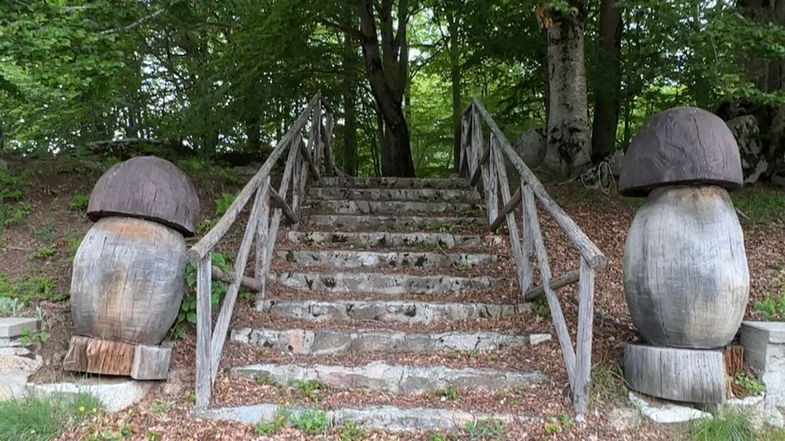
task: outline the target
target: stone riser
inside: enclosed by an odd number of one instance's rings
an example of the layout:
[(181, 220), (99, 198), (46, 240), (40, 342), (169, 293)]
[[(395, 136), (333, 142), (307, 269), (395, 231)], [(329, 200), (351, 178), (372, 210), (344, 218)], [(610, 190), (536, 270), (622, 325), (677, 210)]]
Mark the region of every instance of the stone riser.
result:
[(373, 268), (383, 266), (413, 268), (464, 267), (464, 268), (490, 264), (498, 261), (498, 256), (489, 254), (443, 253), (417, 252), (383, 252), (361, 251), (331, 250), (280, 250), (275, 253), (278, 259), (291, 263), (304, 266), (321, 265), (326, 265), (345, 268)]
[(542, 334), (518, 336), (491, 332), (454, 332), (431, 334), (394, 331), (337, 331), (328, 329), (314, 330), (295, 329), (285, 330), (244, 328), (231, 331), (231, 339), (238, 342), (252, 344), (294, 354), (318, 355), (371, 352), (403, 353), (445, 351), (493, 350), (513, 346), (523, 346), (549, 340), (551, 335)]
[(313, 187), (309, 193), (309, 199), (314, 200), (363, 200), (386, 201), (426, 201), (459, 202), (479, 203), (480, 199), (478, 191), (470, 190), (430, 189), (357, 189), (330, 187)]
[(257, 310), (276, 317), (321, 322), (359, 322), (368, 321), (405, 324), (447, 322), (468, 320), (502, 318), (530, 311), (530, 305), (466, 303), (443, 303), (388, 301), (337, 301), (261, 300), (256, 303)]
[(395, 178), (391, 177), (377, 178), (358, 178), (324, 177), (317, 183), (318, 187), (364, 188), (392, 188), (415, 189), (429, 188), (430, 189), (470, 189), (468, 181), (463, 179), (429, 179), (407, 178)]
[(336, 293), (361, 293), (388, 295), (421, 294), (425, 295), (461, 291), (468, 289), (488, 289), (498, 283), (500, 279), (486, 276), (472, 278), (453, 276), (416, 276), (404, 274), (366, 273), (338, 273), (330, 274), (299, 272), (280, 272), (270, 276), (287, 287), (299, 290)]
[(420, 394), (450, 387), (489, 390), (497, 390), (515, 387), (523, 387), (543, 382), (547, 379), (543, 374), (537, 371), (523, 373), (488, 369), (454, 369), (441, 366), (424, 366), (390, 365), (383, 362), (375, 362), (362, 366), (278, 364), (262, 364), (233, 368), (232, 375), (287, 385), (297, 381), (319, 381), (331, 387), (341, 389), (354, 388), (394, 393), (413, 394)]
[[(345, 408), (324, 411), (328, 419), (335, 427), (351, 422), (369, 429), (377, 429), (398, 432), (416, 431), (457, 430), (465, 428), (466, 424), (482, 420), (499, 420), (507, 423), (538, 420), (539, 419), (520, 415), (474, 413), (461, 410), (430, 408), (401, 408), (390, 406), (372, 406), (361, 409)], [(195, 416), (208, 419), (232, 421), (248, 424), (256, 424), (260, 422), (272, 422), (283, 412), (290, 412), (293, 416), (303, 412), (307, 409), (273, 404), (258, 404), (246, 406), (199, 410), (194, 411)]]
[(337, 215), (315, 214), (307, 217), (309, 224), (319, 227), (326, 227), (333, 231), (340, 230), (348, 231), (367, 230), (405, 229), (419, 229), (427, 231), (439, 232), (439, 230), (447, 229), (451, 230), (457, 227), (476, 225), (486, 225), (487, 221), (483, 218), (455, 217), (388, 216), (382, 215)]
[(451, 214), (456, 214), (461, 217), (481, 217), (483, 213), (481, 206), (477, 204), (454, 202), (427, 202), (391, 201), (344, 200), (331, 200), (327, 201), (311, 201), (310, 206), (310, 212), (324, 214), (351, 214), (355, 215), (368, 214), (410, 215)]
[(341, 244), (349, 246), (368, 247), (418, 247), (422, 246), (447, 248), (464, 247), (491, 247), (500, 245), (504, 239), (500, 236), (494, 235), (483, 236), (479, 235), (458, 235), (449, 233), (427, 232), (400, 233), (384, 232), (347, 232), (343, 233), (323, 232), (306, 232), (290, 231), (287, 236), (289, 241), (297, 244), (308, 245), (314, 245)]

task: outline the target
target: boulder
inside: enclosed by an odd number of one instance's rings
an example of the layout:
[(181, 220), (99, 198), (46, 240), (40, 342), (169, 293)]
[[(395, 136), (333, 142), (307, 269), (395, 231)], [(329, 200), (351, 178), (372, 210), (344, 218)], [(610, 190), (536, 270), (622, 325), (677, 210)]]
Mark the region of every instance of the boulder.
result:
[(754, 183), (763, 175), (768, 171), (768, 163), (763, 153), (763, 149), (758, 140), (759, 133), (759, 127), (757, 121), (753, 115), (743, 115), (725, 122), (738, 143), (745, 184)]
[(513, 147), (518, 154), (530, 169), (534, 169), (538, 167), (544, 162), (547, 149), (546, 134), (544, 128), (534, 128), (525, 131), (515, 142)]

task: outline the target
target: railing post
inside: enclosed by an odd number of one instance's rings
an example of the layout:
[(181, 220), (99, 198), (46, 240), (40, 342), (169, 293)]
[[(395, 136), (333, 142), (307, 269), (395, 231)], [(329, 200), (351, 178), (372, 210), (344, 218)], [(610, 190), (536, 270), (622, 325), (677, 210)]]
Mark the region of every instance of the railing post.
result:
[(311, 127), (311, 138), (314, 142), (314, 159), (316, 163), (316, 167), (321, 173), (323, 169), (322, 168), (324, 155), (323, 152), (321, 138), (321, 132), (322, 104), (320, 100), (315, 107)]
[(267, 255), (268, 234), (270, 222), (269, 196), (270, 182), (270, 177), (267, 176), (260, 189), (262, 201), (259, 214), (255, 240), (256, 244), (254, 264), (254, 278), (260, 283), (260, 288), (257, 294), (257, 299), (261, 300), (265, 298), (266, 281), (266, 276), (263, 272), (265, 267), (264, 260)]
[(211, 356), (211, 319), (212, 315), (211, 306), (212, 265), (211, 252), (208, 251), (207, 255), (197, 263), (197, 330), (196, 353), (196, 381), (195, 388), (197, 408), (208, 408), (211, 398), (212, 381)]
[(486, 200), (488, 208), (487, 212), (489, 225), (496, 219), (498, 212), (498, 198), (496, 165), (493, 159), (494, 152), (494, 139), (495, 137), (493, 131), (490, 131), (488, 143), (489, 155), (489, 160), (482, 165), (483, 169), (483, 184), (486, 189)]
[(594, 270), (582, 256), (580, 262), (580, 275), (578, 293), (579, 300), (576, 351), (576, 363), (574, 397), (574, 406), (578, 415), (582, 415), (588, 410), (588, 405), (591, 370), (591, 360), (593, 329), (594, 305)]

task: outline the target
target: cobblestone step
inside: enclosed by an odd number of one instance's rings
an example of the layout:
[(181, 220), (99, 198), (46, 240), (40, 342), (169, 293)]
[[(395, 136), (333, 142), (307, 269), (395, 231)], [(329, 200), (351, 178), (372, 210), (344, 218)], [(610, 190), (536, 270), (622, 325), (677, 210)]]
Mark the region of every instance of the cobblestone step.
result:
[(465, 235), (440, 232), (363, 232), (289, 231), (286, 238), (293, 243), (306, 246), (315, 245), (341, 245), (374, 248), (397, 247), (438, 247), (447, 248), (470, 247), (491, 247), (500, 245), (504, 239), (498, 235)]
[(318, 292), (351, 293), (360, 292), (370, 294), (391, 295), (414, 294), (430, 295), (448, 292), (457, 292), (468, 289), (488, 289), (501, 282), (500, 278), (487, 276), (475, 277), (447, 276), (442, 275), (432, 276), (425, 276), (405, 274), (367, 273), (331, 273), (285, 271), (272, 273), (270, 277), (287, 287), (295, 289)]
[(309, 199), (314, 200), (364, 200), (387, 201), (431, 201), (454, 202), (480, 202), (480, 194), (474, 190), (446, 189), (397, 189), (393, 188), (383, 189), (377, 189), (371, 188), (367, 189), (328, 187), (312, 187), (309, 192)]
[(401, 188), (408, 189), (412, 188), (417, 189), (421, 188), (434, 189), (470, 189), (469, 182), (464, 179), (427, 179), (415, 178), (379, 177), (374, 178), (362, 177), (324, 177), (315, 186), (320, 187), (361, 188)]
[(310, 212), (322, 214), (352, 214), (356, 215), (365, 214), (422, 215), (449, 213), (456, 214), (460, 217), (482, 217), (481, 205), (475, 203), (455, 202), (432, 202), (410, 201), (384, 201), (362, 200), (326, 200), (324, 201), (310, 201)]
[(460, 267), (465, 268), (491, 264), (499, 261), (499, 256), (492, 254), (462, 253), (408, 252), (382, 252), (355, 250), (301, 250), (280, 250), (276, 251), (277, 258), (293, 264), (308, 266), (324, 265), (347, 268), (374, 268), (382, 266), (387, 266), (399, 268), (414, 268)]
[(433, 232), (449, 232), (463, 226), (487, 225), (487, 220), (481, 217), (427, 216), (366, 215), (337, 214), (312, 214), (307, 218), (310, 225), (327, 228), (333, 231), (348, 231), (369, 230), (384, 231), (390, 229), (418, 229)]

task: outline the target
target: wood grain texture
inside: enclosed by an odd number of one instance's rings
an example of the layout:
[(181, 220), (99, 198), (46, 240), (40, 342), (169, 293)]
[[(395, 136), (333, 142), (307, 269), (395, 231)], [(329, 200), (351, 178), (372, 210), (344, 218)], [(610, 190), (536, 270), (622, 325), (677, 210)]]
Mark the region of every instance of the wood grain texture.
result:
[[(578, 282), (581, 273), (577, 270), (572, 270), (557, 277), (550, 280), (550, 288), (555, 291), (573, 283)], [(524, 296), (524, 300), (531, 301), (545, 294), (545, 288), (541, 285), (527, 291)]]
[(655, 188), (665, 185), (692, 183), (714, 184), (731, 190), (740, 188), (744, 182), (739, 151), (736, 140), (724, 121), (716, 115), (701, 109), (692, 107), (670, 109), (652, 116), (646, 124), (633, 139), (625, 154), (623, 169), (619, 181), (619, 191), (624, 196), (646, 196)]
[(574, 394), (573, 400), (575, 405), (576, 411), (579, 415), (585, 414), (588, 409), (591, 372), (591, 367), (594, 309), (594, 299), (595, 271), (582, 257), (580, 263), (580, 277), (578, 291), (578, 317), (576, 345), (576, 360)]
[(205, 408), (210, 405), (212, 387), (211, 350), (212, 319), (211, 296), (212, 279), (211, 274), (212, 263), (211, 254), (208, 253), (206, 257), (199, 261), (197, 265), (197, 325), (196, 348), (196, 376), (195, 380), (196, 408)]
[(98, 374), (125, 376), (130, 375), (137, 345), (74, 335), (71, 339), (69, 347), (62, 365), (65, 370)]
[(624, 351), (624, 373), (626, 381), (632, 389), (653, 396), (671, 400), (696, 403), (723, 403), (726, 398), (726, 376), (723, 352), (718, 350), (705, 350), (683, 349), (633, 344), (626, 344)]
[(129, 375), (134, 379), (139, 380), (166, 380), (168, 376), (168, 372), (173, 348), (165, 346), (158, 346), (136, 345), (134, 354), (134, 358)]
[(726, 346), (733, 338), (741, 323), (748, 299), (750, 280), (741, 227), (726, 190), (715, 186), (698, 187), (665, 187), (654, 190), (637, 213), (628, 234), (623, 261), (625, 294), (632, 319), (647, 342), (654, 345), (690, 348), (716, 348)]
[(162, 341), (176, 318), (184, 292), (184, 276), (187, 250), (184, 238), (180, 233), (168, 227), (147, 220), (124, 217), (111, 217), (101, 219), (88, 231), (74, 258), (71, 287), (71, 311), (75, 333), (107, 340), (155, 345)]
[(188, 236), (194, 234), (200, 210), (198, 195), (188, 176), (173, 164), (163, 159), (151, 156), (133, 158), (113, 166), (99, 178), (91, 194), (87, 211), (88, 216), (92, 221), (111, 216), (125, 216), (142, 218), (158, 222), (175, 229)]

